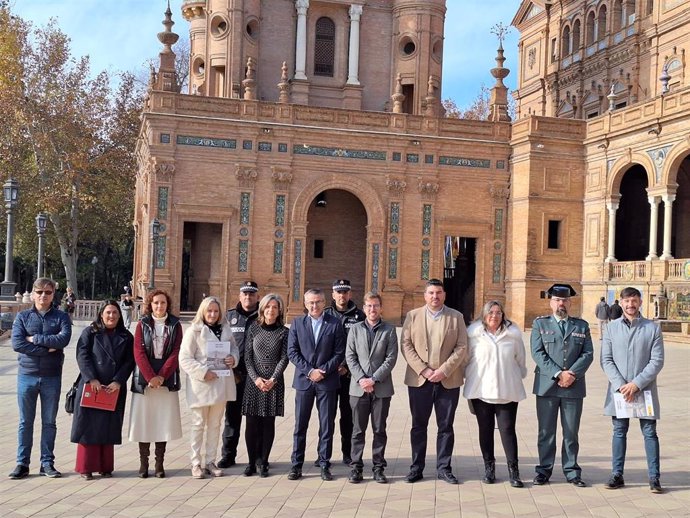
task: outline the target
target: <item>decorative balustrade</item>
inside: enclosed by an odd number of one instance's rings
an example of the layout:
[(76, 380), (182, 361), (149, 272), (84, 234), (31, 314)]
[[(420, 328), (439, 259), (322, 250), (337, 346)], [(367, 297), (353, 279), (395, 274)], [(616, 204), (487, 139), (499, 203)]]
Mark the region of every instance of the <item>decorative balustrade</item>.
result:
[(614, 262), (610, 263), (609, 276), (609, 281), (624, 281), (628, 282), (637, 281), (650, 281), (663, 282), (668, 280), (679, 281), (690, 281), (690, 259), (675, 259), (666, 261), (659, 260), (649, 261), (634, 261)]
[[(90, 300), (77, 300), (74, 313), (72, 315), (73, 321), (84, 321), (91, 322), (95, 320), (98, 314), (98, 310), (103, 302), (100, 300), (96, 301)], [(132, 314), (132, 320), (133, 322), (139, 319), (142, 303), (143, 302), (135, 299)]]

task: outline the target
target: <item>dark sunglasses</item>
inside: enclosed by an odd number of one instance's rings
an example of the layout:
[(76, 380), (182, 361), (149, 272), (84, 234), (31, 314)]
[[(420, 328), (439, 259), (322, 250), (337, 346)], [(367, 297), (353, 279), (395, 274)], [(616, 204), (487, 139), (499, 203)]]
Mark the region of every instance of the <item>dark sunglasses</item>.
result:
[(52, 295), (53, 293), (53, 291), (45, 290), (34, 290), (34, 294), (35, 293), (38, 295)]

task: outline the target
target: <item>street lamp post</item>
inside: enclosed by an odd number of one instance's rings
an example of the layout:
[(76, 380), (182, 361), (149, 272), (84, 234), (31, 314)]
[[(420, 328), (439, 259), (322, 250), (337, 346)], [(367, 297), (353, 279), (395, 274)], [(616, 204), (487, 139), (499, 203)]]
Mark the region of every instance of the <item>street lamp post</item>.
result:
[(45, 238), (45, 234), (47, 226), (47, 222), (48, 218), (46, 214), (40, 213), (36, 217), (36, 225), (38, 237), (38, 253), (37, 276), (39, 278), (43, 277), (44, 273), (44, 256)]
[(151, 250), (150, 265), (149, 282), (148, 289), (152, 291), (155, 287), (155, 270), (156, 266), (157, 244), (159, 236), (160, 230), (160, 223), (155, 217), (151, 223)]
[(17, 205), (19, 193), (19, 183), (11, 178), (3, 184), (3, 193), (7, 217), (6, 261), (5, 262), (5, 275), (4, 280), (0, 285), (0, 299), (5, 300), (14, 300), (14, 295), (16, 284), (13, 280), (13, 251), (14, 229), (14, 216), (13, 212)]
[(92, 276), (91, 296), (91, 300), (94, 300), (95, 284), (96, 265), (99, 259), (95, 256), (92, 257), (91, 263), (93, 267)]

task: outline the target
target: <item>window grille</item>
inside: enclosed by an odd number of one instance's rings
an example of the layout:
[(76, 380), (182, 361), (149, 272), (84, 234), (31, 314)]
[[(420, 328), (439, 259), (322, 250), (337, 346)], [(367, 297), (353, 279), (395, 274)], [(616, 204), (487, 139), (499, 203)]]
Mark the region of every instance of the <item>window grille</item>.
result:
[(314, 75), (333, 77), (334, 73), (335, 43), (335, 24), (330, 18), (322, 17), (317, 20), (315, 29), (314, 66)]

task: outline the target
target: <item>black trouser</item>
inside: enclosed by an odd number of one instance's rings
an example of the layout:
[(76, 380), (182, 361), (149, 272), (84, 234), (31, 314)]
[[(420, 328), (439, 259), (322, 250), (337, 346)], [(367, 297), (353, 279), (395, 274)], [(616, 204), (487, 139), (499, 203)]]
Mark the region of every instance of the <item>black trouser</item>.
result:
[(446, 472), (451, 470), (451, 462), (454, 445), (454, 433), (453, 424), (459, 398), (459, 388), (446, 389), (442, 384), (427, 381), (420, 387), (408, 387), (409, 402), (412, 419), (412, 425), (410, 435), (412, 454), (412, 460), (411, 471), (421, 472), (424, 470), (427, 445), (427, 435), (428, 423), (433, 409), (436, 415), (437, 431), (436, 451), (437, 455), (437, 472)]
[(340, 388), (338, 392), (340, 419), (339, 420), (339, 426), (341, 437), (341, 450), (344, 458), (351, 458), (351, 444), (353, 429), (353, 421), (352, 410), (350, 404), (349, 386), (350, 386), (350, 373), (340, 377)]
[(221, 454), (223, 459), (235, 460), (237, 455), (237, 448), (239, 441), (242, 416), (242, 403), (244, 391), (244, 376), (241, 382), (236, 384), (236, 392), (237, 396), (235, 401), (229, 401), (226, 403), (225, 420), (225, 424), (222, 436), (222, 442), (223, 442)]
[(266, 417), (254, 416), (245, 416), (245, 438), (249, 461), (249, 465), (254, 465), (267, 466), (275, 435), (275, 416)]
[(518, 449), (515, 428), (518, 406), (517, 401), (504, 404), (491, 404), (478, 399), (471, 399), (474, 408), (479, 430), (479, 437), (480, 447), (484, 461), (495, 461), (494, 450), (494, 433), (495, 425), (497, 422), (501, 439), (506, 458), (508, 463), (518, 463)]
[(372, 459), (374, 469), (386, 467), (385, 452), (387, 441), (386, 424), (391, 401), (391, 397), (378, 398), (373, 394), (365, 393), (362, 397), (350, 396), (350, 401), (353, 417), (352, 452), (352, 467), (362, 470), (363, 466), (362, 458), (365, 445), (365, 437), (369, 419), (371, 419), (373, 435), (372, 448)]

